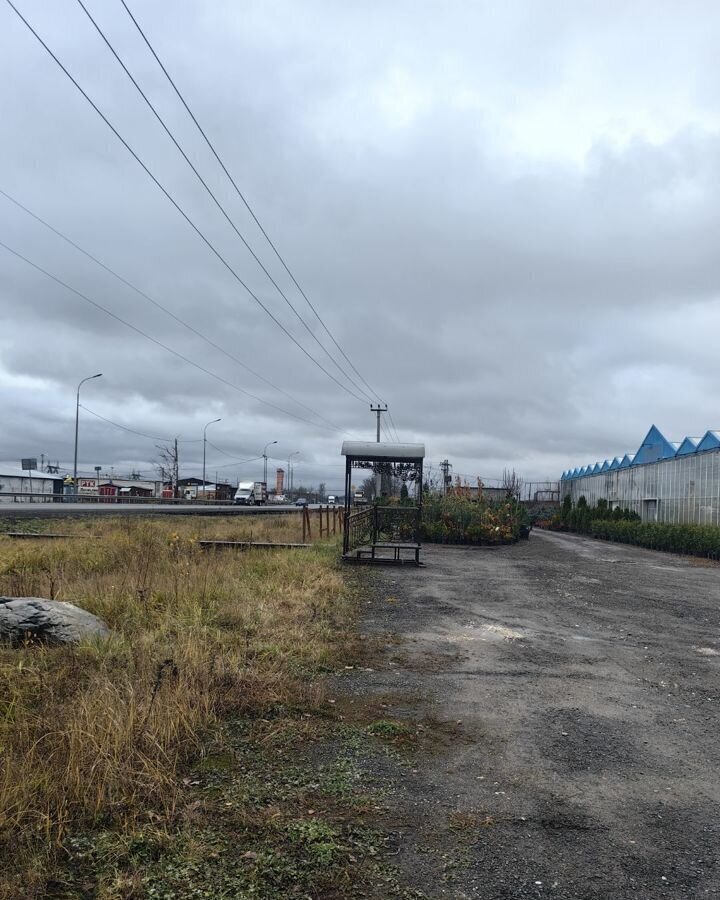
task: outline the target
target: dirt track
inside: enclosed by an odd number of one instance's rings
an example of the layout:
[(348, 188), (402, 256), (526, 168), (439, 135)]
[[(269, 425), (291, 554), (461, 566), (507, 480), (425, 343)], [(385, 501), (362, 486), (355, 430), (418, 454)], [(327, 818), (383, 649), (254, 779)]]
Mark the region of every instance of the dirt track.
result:
[(534, 532), (529, 542), (497, 550), (432, 547), (425, 552), (426, 569), (374, 570), (362, 581), (372, 584), (364, 631), (394, 634), (372, 670), (347, 679), (346, 687), (355, 698), (388, 698), (388, 717), (426, 724), (415, 768), (374, 773), (391, 784), (389, 803), (399, 851), (394, 860), (409, 883), (429, 897), (508, 899), (519, 898), (696, 898), (720, 894), (720, 727), (720, 566), (569, 536)]

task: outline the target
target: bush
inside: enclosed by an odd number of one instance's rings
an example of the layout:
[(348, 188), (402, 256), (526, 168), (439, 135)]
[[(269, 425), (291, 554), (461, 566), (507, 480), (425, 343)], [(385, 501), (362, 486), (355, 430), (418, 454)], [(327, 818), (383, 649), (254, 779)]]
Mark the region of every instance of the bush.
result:
[(634, 545), (650, 549), (702, 556), (714, 559), (720, 559), (720, 527), (689, 524), (680, 525), (661, 523), (641, 523), (635, 513), (630, 515), (636, 516), (633, 520), (615, 521), (597, 519), (592, 521), (590, 531), (593, 537)]
[(530, 523), (523, 505), (512, 499), (497, 503), (455, 496), (425, 496), (423, 509), (422, 538), (425, 542), (456, 544), (500, 544), (513, 542), (519, 539), (522, 528)]

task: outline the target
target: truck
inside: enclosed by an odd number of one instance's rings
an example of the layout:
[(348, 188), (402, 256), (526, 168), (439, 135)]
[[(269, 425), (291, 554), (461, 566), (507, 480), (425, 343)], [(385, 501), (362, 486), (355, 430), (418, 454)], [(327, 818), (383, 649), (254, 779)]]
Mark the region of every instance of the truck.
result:
[(353, 506), (364, 506), (367, 502), (364, 493), (360, 490), (356, 490), (353, 494)]
[(267, 486), (265, 482), (240, 482), (234, 497), (234, 503), (237, 505), (257, 505), (264, 504), (267, 500)]

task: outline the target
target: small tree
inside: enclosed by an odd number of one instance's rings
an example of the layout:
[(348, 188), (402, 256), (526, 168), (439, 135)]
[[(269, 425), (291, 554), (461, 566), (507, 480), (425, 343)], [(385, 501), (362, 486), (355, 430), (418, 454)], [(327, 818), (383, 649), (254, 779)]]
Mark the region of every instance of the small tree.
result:
[(570, 514), (572, 510), (572, 503), (571, 496), (568, 494), (564, 497), (561, 509), (561, 519), (564, 525), (568, 525), (569, 523)]
[(376, 497), (376, 481), (375, 476), (369, 476), (363, 480), (361, 489), (364, 496), (367, 501), (370, 502)]
[(163, 483), (169, 483), (171, 487), (174, 499), (178, 497), (178, 471), (179, 469), (177, 443), (174, 445), (167, 444), (163, 445), (156, 445), (158, 452), (158, 460), (155, 464), (155, 467), (158, 472)]
[(520, 500), (522, 489), (524, 482), (514, 470), (505, 469), (503, 472), (502, 483), (502, 487), (507, 493), (508, 497), (516, 500)]

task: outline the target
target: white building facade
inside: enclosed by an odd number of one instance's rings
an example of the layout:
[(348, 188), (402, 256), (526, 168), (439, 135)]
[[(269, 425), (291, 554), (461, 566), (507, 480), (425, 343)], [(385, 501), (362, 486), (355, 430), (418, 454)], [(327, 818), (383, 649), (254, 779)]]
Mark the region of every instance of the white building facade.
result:
[[(32, 502), (37, 494), (45, 500), (48, 496), (57, 495), (59, 499), (62, 494), (62, 476), (40, 471), (27, 471), (5, 467), (0, 472), (0, 503)], [(23, 494), (31, 494), (34, 496), (17, 496)], [(15, 496), (8, 496), (9, 493)]]
[(569, 495), (575, 505), (582, 495), (590, 506), (595, 506), (600, 499), (606, 500), (611, 507), (627, 508), (639, 514), (643, 521), (682, 524), (698, 524), (720, 526), (720, 432), (709, 431), (701, 438), (686, 438), (680, 443), (669, 442), (654, 425), (637, 452), (585, 467), (564, 472), (561, 479), (561, 499)]

